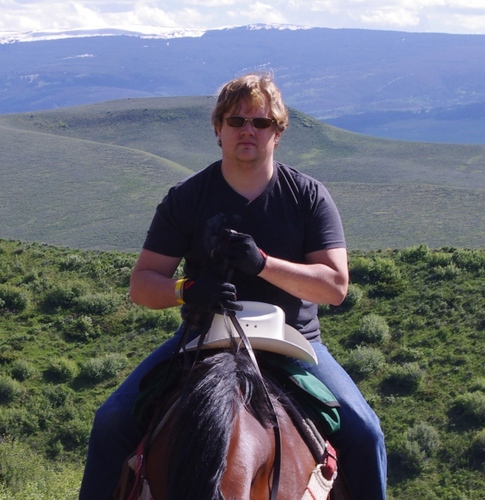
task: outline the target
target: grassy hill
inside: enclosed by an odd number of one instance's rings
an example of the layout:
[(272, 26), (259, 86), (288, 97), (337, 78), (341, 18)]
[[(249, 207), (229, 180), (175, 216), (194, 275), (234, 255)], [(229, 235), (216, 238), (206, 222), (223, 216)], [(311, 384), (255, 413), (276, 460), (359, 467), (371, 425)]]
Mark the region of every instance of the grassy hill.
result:
[(202, 36), (178, 36), (174, 38), (147, 38), (108, 29), (58, 33), (59, 38), (46, 40), (40, 32), (33, 33), (28, 43), (0, 43), (0, 114), (60, 108), (124, 98), (134, 98), (197, 95), (213, 95), (221, 84), (244, 72), (264, 70), (273, 71), (288, 105), (321, 120), (334, 120), (333, 125), (361, 133), (383, 137), (432, 142), (452, 142), (484, 144), (485, 140), (485, 118), (483, 111), (485, 88), (485, 67), (477, 62), (485, 60), (485, 36), (351, 29), (308, 28), (276, 25), (251, 25), (206, 31)]
[[(389, 461), (389, 500), (425, 499), (430, 500), (482, 500), (485, 489), (485, 269), (485, 250), (432, 249), (422, 245), (387, 251), (354, 251), (349, 255), (352, 283), (346, 301), (339, 307), (321, 307), (319, 313), (323, 340), (340, 363), (350, 372), (381, 419), (387, 442)], [(0, 447), (0, 500), (74, 500), (77, 496), (89, 432), (95, 409), (139, 362), (174, 331), (180, 318), (177, 308), (154, 312), (134, 305), (127, 298), (127, 284), (136, 254), (75, 249), (0, 239)]]
[[(1, 178), (0, 237), (42, 242), (78, 248), (113, 250), (139, 250), (157, 203), (172, 184), (218, 159), (219, 152), (210, 123), (210, 115), (214, 102), (213, 97), (177, 97), (171, 98), (129, 99), (50, 111), (0, 116), (0, 172)], [(324, 124), (292, 108), (290, 125), (277, 152), (277, 158), (310, 174), (327, 184), (340, 209), (351, 249), (402, 248), (423, 243), (435, 248), (448, 245), (464, 248), (483, 248), (485, 244), (485, 221), (482, 214), (485, 203), (485, 146), (418, 143), (377, 139), (347, 132)]]

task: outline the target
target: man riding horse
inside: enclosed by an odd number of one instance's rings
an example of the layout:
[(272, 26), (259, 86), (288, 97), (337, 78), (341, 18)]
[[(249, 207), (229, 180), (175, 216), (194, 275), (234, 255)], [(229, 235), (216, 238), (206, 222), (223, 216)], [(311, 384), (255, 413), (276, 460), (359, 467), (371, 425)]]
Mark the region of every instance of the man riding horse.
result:
[[(332, 443), (340, 454), (339, 468), (345, 476), (354, 500), (385, 500), (386, 456), (383, 436), (378, 419), (349, 376), (330, 354), (322, 342), (317, 313), (318, 304), (340, 305), (347, 293), (348, 279), (347, 251), (341, 219), (332, 198), (323, 184), (291, 167), (274, 160), (274, 152), (288, 124), (288, 114), (278, 89), (269, 74), (249, 74), (232, 80), (221, 88), (212, 117), (212, 123), (223, 158), (174, 186), (158, 206), (131, 278), (130, 295), (135, 303), (154, 309), (162, 309), (180, 305), (185, 327), (189, 321), (193, 339), (205, 323), (205, 315), (241, 310), (241, 300), (275, 304), (283, 310), (288, 324), (311, 342), (318, 364), (294, 359), (293, 363), (305, 369), (323, 382), (338, 399), (341, 422), (340, 430), (332, 435)], [(139, 382), (156, 364), (171, 357), (179, 342), (183, 324), (176, 334), (146, 358), (96, 412), (80, 496), (81, 500), (108, 499), (113, 492), (124, 460), (140, 442), (142, 433), (132, 414), (132, 407), (139, 393)], [(221, 240), (224, 234), (224, 263), (230, 274), (216, 273), (207, 267), (212, 252)], [(173, 274), (184, 259), (184, 278), (176, 279)]]

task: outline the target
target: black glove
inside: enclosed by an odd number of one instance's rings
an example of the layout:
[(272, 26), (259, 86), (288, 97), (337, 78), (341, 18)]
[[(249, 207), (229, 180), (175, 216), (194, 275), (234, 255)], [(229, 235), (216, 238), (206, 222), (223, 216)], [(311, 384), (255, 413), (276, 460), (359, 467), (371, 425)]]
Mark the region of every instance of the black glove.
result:
[(232, 231), (229, 236), (227, 246), (227, 258), (229, 267), (236, 269), (250, 275), (258, 275), (265, 267), (267, 256), (256, 244), (252, 236), (245, 234)]
[(217, 278), (210, 274), (206, 273), (195, 280), (187, 279), (183, 284), (181, 292), (181, 297), (184, 303), (194, 308), (214, 313), (222, 314), (224, 310), (235, 311), (241, 311), (244, 307), (236, 302), (236, 289), (234, 285)]

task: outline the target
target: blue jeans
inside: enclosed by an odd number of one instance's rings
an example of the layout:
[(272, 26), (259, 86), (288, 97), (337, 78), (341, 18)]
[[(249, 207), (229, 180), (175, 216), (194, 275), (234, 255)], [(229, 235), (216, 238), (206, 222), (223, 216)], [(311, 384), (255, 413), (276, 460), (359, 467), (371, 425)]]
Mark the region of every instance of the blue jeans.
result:
[[(385, 492), (386, 476), (386, 454), (383, 434), (377, 417), (349, 376), (330, 354), (325, 346), (319, 343), (312, 343), (320, 363), (316, 366), (297, 361), (326, 384), (340, 403), (341, 429), (331, 436), (331, 441), (340, 454), (339, 464), (348, 482), (354, 500), (383, 500), (387, 497)], [(170, 357), (177, 345), (181, 334), (180, 329), (175, 335), (146, 358), (129, 376), (96, 412), (89, 443), (87, 458), (80, 494), (80, 500), (109, 500), (119, 478), (123, 462), (127, 456), (133, 452), (142, 438), (142, 434), (131, 413), (134, 402), (138, 395), (140, 381), (156, 364)]]
[(325, 384), (335, 396), (340, 405), (339, 411), (341, 423), (339, 431), (329, 436), (329, 440), (339, 453), (339, 469), (346, 478), (353, 500), (386, 500), (387, 464), (387, 458), (384, 437), (378, 417), (365, 400), (352, 379), (331, 355), (325, 345), (315, 342), (312, 344), (318, 359), (318, 365), (313, 365), (300, 361), (294, 361), (310, 372)]

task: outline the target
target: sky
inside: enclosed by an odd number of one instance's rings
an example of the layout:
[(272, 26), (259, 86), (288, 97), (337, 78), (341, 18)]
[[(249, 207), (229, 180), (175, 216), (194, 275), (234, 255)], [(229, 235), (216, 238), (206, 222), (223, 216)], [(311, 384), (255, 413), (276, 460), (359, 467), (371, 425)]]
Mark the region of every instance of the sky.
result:
[(333, 28), (355, 28), (417, 32), (433, 32), (463, 34), (485, 34), (485, 0), (168, 0), (164, 1), (142, 0), (121, 1), (99, 0), (72, 1), (68, 0), (0, 0), (0, 33), (23, 33), (35, 31), (93, 28), (119, 28), (157, 34), (167, 29), (186, 29), (203, 30), (260, 23)]

